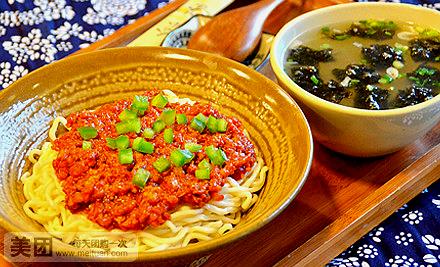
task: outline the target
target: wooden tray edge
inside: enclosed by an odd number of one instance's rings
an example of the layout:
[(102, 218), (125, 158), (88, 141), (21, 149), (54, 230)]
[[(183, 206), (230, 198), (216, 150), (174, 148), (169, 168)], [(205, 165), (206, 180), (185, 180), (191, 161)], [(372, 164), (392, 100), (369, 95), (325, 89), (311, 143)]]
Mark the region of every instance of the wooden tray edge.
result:
[(440, 144), (438, 144), (413, 163), (396, 175), (372, 194), (349, 210), (335, 221), (295, 250), (290, 253), (278, 262), (275, 266), (279, 267), (284, 266), (323, 266), (342, 252), (349, 246), (354, 243), (376, 226), (392, 214), (399, 208), (417, 195), (422, 191), (440, 178)]

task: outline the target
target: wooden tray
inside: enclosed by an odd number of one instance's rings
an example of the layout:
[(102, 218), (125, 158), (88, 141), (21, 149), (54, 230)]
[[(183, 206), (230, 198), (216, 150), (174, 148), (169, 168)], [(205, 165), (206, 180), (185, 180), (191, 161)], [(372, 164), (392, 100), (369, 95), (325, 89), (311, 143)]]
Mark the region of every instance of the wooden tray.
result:
[[(315, 142), (314, 158), (310, 174), (301, 192), (280, 216), (257, 232), (211, 255), (204, 266), (320, 266), (327, 263), (390, 215), (396, 210), (438, 179), (440, 175), (440, 122), (436, 127), (423, 137), (401, 151), (387, 156), (368, 159), (352, 158), (335, 153)], [(176, 0), (163, 8), (152, 13), (117, 31), (112, 35), (76, 53), (79, 53), (112, 47), (124, 46), (185, 2), (184, 0)], [(306, 11), (328, 5), (348, 1), (342, 0), (306, 1), (302, 8), (298, 8), (298, 0), (290, 0), (284, 2), (271, 16), (265, 25), (265, 31), (275, 34), (288, 20)], [(263, 74), (275, 80), (271, 67), (266, 65), (262, 70)], [(248, 4), (254, 1), (236, 0), (228, 9)]]

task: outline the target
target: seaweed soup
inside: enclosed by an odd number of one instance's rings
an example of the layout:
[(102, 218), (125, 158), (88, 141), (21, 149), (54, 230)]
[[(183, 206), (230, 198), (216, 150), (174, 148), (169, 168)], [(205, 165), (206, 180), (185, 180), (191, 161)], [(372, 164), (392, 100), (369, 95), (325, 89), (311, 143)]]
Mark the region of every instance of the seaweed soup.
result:
[(290, 78), (305, 90), (325, 100), (347, 106), (372, 110), (398, 108), (417, 104), (430, 99), (440, 93), (440, 32), (434, 29), (419, 26), (410, 22), (368, 20), (331, 25), (303, 33), (291, 45), (286, 56), (285, 69)]

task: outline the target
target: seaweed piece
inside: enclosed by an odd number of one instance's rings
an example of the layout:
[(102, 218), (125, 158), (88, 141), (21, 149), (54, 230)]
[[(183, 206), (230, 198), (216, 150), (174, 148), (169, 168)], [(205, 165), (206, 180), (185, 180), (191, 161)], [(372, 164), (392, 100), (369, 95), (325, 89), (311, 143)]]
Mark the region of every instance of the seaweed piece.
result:
[(405, 90), (399, 90), (399, 93), (396, 100), (396, 107), (404, 107), (421, 103), (434, 97), (435, 95), (432, 89), (431, 88), (421, 87), (415, 84), (414, 84)]
[(368, 20), (362, 20), (358, 22), (353, 23), (349, 28), (348, 33), (354, 36), (379, 40), (391, 39), (394, 35), (397, 28), (397, 25), (392, 21), (382, 21), (370, 19)]
[(440, 43), (438, 40), (430, 39), (415, 39), (410, 41), (410, 50), (412, 58), (416, 61), (425, 61), (440, 62)]
[(365, 58), (370, 65), (377, 66), (388, 67), (392, 66), (393, 62), (397, 60), (397, 61), (404, 62), (402, 55), (402, 51), (394, 48), (389, 45), (380, 45), (376, 44), (369, 47), (362, 48), (362, 52)]
[(315, 50), (309, 47), (308, 47), (301, 45), (297, 47), (292, 49), (291, 49), (290, 53), (287, 59), (288, 62), (295, 62), (299, 64), (300, 65), (316, 65), (320, 62), (327, 62), (333, 60), (332, 51), (332, 49)]
[(334, 80), (330, 80), (327, 84), (323, 82), (319, 75), (318, 69), (314, 66), (296, 66), (291, 69), (290, 76), (294, 82), (298, 84), (300, 87), (318, 97), (331, 102), (338, 103), (345, 97), (349, 97), (349, 93), (341, 84)]
[(318, 89), (320, 89), (317, 93), (316, 95), (321, 98), (334, 103), (338, 103), (344, 98), (349, 97), (350, 94), (341, 84), (334, 80), (330, 80), (330, 81)]
[(379, 73), (375, 71), (375, 69), (362, 64), (358, 65), (359, 64), (350, 64), (344, 69), (333, 69), (332, 72), (335, 77), (340, 81), (344, 80), (347, 76), (351, 78), (353, 80), (359, 80), (360, 83), (369, 84), (373, 84), (378, 82), (380, 78), (380, 74)]
[(437, 68), (423, 64), (421, 64), (417, 69), (412, 72), (408, 73), (407, 74), (408, 79), (412, 81), (416, 86), (421, 87), (427, 87), (432, 89), (436, 88), (440, 88), (440, 72)]
[(386, 90), (374, 85), (367, 85), (365, 86), (360, 86), (356, 87), (356, 96), (354, 100), (355, 107), (366, 109), (374, 110), (387, 109), (388, 105), (389, 92)]
[(302, 88), (309, 92), (313, 93), (318, 91), (320, 86), (320, 85), (324, 84), (319, 76), (319, 72), (316, 66), (295, 66), (291, 68), (289, 77)]

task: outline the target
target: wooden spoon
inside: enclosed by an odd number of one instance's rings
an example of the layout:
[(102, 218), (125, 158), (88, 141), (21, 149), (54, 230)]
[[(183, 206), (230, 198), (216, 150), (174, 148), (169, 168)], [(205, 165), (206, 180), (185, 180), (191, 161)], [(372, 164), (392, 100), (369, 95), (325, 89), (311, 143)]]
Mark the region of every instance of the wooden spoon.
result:
[(197, 31), (191, 38), (188, 44), (188, 48), (208, 52), (219, 54), (225, 57), (241, 62), (247, 58), (254, 50), (258, 44), (261, 37), (263, 25), (266, 19), (269, 15), (283, 0), (263, 0), (253, 4), (226, 12), (217, 16)]

